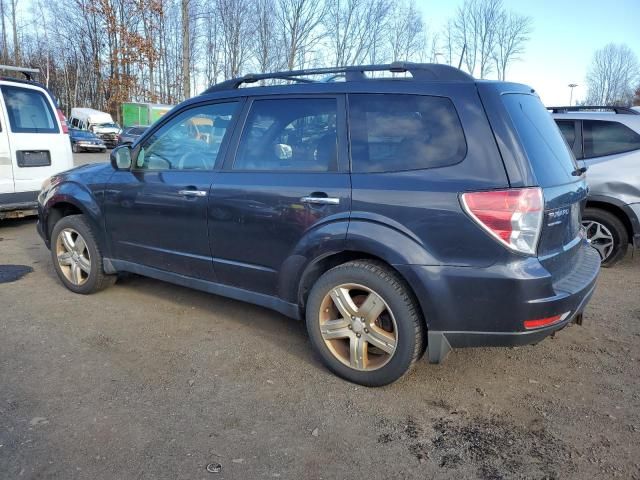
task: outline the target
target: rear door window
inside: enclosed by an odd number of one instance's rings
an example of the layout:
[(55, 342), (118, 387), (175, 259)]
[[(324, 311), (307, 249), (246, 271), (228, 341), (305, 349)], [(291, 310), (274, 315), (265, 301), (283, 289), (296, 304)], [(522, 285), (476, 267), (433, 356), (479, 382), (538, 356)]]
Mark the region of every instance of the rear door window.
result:
[(350, 94), (349, 99), (349, 123), (351, 143), (352, 171), (360, 173), (403, 171), (441, 167), (456, 164), (463, 160), (466, 155), (467, 147), (462, 127), (453, 103), (449, 99), (441, 97), (401, 94), (392, 95), (368, 94)]
[(571, 175), (576, 168), (575, 159), (552, 117), (536, 95), (530, 94), (511, 93), (502, 95), (502, 100), (514, 125), (522, 146), (526, 154), (539, 185), (543, 187), (557, 185), (569, 182), (577, 178)]
[(280, 171), (325, 172), (337, 170), (337, 136), (336, 132), (337, 110), (337, 100), (333, 98), (260, 99), (253, 102), (244, 127), (233, 166), (233, 170), (260, 171)]
[(8, 114), (11, 131), (15, 133), (57, 133), (59, 132), (56, 120), (48, 99), (43, 92), (35, 89), (3, 85), (1, 88)]
[(640, 149), (640, 135), (621, 123), (613, 121), (583, 120), (583, 138), (584, 154), (586, 158), (609, 155), (627, 152)]

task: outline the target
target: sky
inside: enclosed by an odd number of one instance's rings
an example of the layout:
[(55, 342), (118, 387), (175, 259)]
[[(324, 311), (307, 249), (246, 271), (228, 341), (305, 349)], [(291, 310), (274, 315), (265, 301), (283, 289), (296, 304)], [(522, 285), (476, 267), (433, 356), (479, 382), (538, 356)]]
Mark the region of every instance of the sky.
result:
[[(503, 0), (505, 7), (517, 13), (533, 17), (533, 31), (521, 61), (512, 64), (507, 71), (507, 80), (528, 84), (537, 91), (547, 106), (568, 104), (570, 95), (569, 83), (579, 84), (574, 90), (573, 101), (582, 100), (586, 95), (586, 75), (594, 52), (609, 43), (626, 43), (640, 58), (640, 0)], [(430, 34), (441, 30), (447, 19), (454, 15), (456, 9), (464, 0), (415, 0), (422, 12)]]

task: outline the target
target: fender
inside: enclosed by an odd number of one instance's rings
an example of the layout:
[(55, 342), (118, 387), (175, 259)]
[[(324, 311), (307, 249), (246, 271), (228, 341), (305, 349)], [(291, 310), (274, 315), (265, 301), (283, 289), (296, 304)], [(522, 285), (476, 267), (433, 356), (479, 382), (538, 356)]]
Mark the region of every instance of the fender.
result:
[(109, 257), (104, 236), (104, 217), (98, 201), (90, 190), (85, 185), (72, 181), (64, 181), (54, 186), (47, 192), (42, 202), (42, 218), (43, 224), (48, 226), (44, 232), (48, 241), (50, 242), (50, 231), (48, 224), (51, 209), (60, 203), (67, 203), (72, 205), (84, 214), (90, 225), (106, 257)]
[(303, 236), (292, 251), (290, 256), (283, 263), (278, 278), (278, 296), (290, 302), (298, 303), (298, 292), (300, 280), (309, 265), (329, 256), (345, 250), (346, 246), (346, 239), (349, 223), (349, 212), (344, 212), (327, 218), (321, 224), (316, 225)]

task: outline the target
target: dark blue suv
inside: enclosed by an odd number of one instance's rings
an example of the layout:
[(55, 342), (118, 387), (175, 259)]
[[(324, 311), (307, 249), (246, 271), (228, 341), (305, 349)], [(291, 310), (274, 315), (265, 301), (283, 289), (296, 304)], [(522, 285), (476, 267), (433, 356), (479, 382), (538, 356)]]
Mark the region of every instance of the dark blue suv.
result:
[[(76, 293), (90, 294), (114, 282), (119, 272), (131, 272), (261, 305), (306, 322), (312, 345), (329, 369), (350, 381), (374, 387), (398, 380), (427, 349), (429, 361), (440, 362), (452, 347), (531, 344), (581, 318), (595, 285), (600, 263), (598, 254), (587, 243), (579, 222), (587, 193), (584, 171), (578, 168), (556, 125), (531, 88), (513, 83), (479, 81), (448, 65), (395, 64), (251, 75), (221, 83), (178, 106), (149, 129), (133, 147), (123, 146), (113, 151), (110, 164), (85, 165), (51, 178), (39, 193), (39, 231), (52, 253), (54, 266), (63, 284)], [(285, 85), (238, 88), (242, 85), (272, 79), (291, 81)], [(330, 76), (328, 81), (313, 81), (319, 75)]]

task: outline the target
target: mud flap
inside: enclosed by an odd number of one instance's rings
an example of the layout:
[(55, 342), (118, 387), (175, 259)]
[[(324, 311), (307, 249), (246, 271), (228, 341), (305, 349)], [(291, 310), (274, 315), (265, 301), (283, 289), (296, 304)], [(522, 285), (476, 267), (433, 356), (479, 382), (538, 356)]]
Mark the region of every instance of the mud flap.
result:
[(438, 364), (444, 360), (452, 348), (444, 334), (445, 333), (429, 331), (427, 335), (428, 339), (427, 354), (429, 363)]

